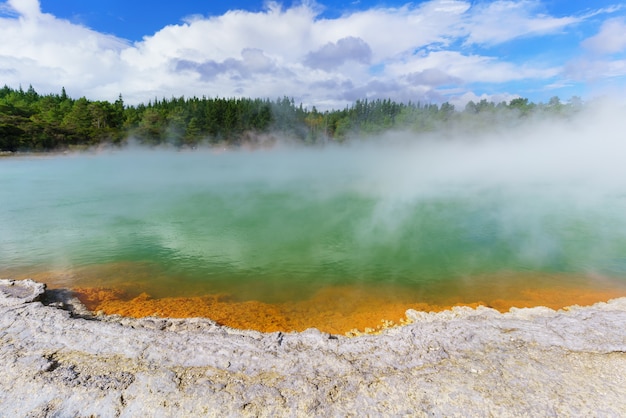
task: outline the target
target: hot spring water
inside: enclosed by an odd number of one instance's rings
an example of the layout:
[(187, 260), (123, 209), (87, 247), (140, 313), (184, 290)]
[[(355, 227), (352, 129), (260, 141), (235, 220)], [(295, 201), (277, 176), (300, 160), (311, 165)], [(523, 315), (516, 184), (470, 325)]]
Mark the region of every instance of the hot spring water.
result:
[[(504, 299), (514, 304), (549, 304), (555, 295), (576, 287), (579, 293), (623, 291), (626, 261), (626, 180), (613, 175), (611, 162), (589, 168), (567, 160), (564, 165), (542, 154), (533, 145), (432, 143), (389, 140), (384, 146), (378, 143), (316, 149), (287, 147), (256, 151), (197, 151), (131, 150), (97, 154), (0, 159), (0, 277), (34, 277), (53, 285), (85, 289), (99, 288), (118, 291), (108, 298), (132, 299), (145, 292), (144, 299), (177, 301), (210, 295), (251, 310), (251, 301), (269, 306), (333, 300), (343, 306), (372, 303), (378, 295), (389, 303), (444, 305), (481, 302), (495, 306)], [(553, 290), (542, 303), (540, 291), (532, 302), (532, 292), (549, 288)]]

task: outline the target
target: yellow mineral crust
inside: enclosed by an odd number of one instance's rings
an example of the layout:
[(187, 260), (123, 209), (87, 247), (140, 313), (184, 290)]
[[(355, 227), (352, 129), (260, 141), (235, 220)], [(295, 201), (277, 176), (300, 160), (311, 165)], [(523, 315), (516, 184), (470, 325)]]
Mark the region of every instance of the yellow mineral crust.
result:
[(134, 317), (154, 316), (180, 318), (195, 317), (207, 317), (222, 325), (240, 329), (251, 329), (263, 332), (289, 331), (302, 331), (308, 328), (316, 328), (321, 331), (335, 334), (358, 335), (378, 332), (384, 329), (406, 323), (405, 312), (409, 309), (430, 312), (438, 312), (457, 306), (487, 306), (506, 313), (511, 307), (522, 307), (545, 306), (556, 310), (572, 305), (588, 305), (626, 295), (624, 289), (606, 289), (594, 290), (589, 288), (561, 287), (519, 289), (515, 292), (484, 294), (483, 298), (474, 300), (463, 298), (443, 300), (439, 303), (428, 303), (413, 299), (414, 295), (399, 295), (361, 286), (333, 286), (321, 289), (308, 299), (273, 303), (251, 300), (239, 301), (226, 294), (213, 294), (190, 297), (173, 297), (153, 298), (145, 293), (133, 296), (118, 290), (92, 287), (74, 289), (79, 299), (92, 311)]

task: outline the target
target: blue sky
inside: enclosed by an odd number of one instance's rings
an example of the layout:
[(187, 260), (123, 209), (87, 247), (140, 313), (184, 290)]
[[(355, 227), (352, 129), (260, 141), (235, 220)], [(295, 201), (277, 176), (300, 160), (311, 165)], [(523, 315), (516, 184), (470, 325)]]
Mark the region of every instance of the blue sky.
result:
[[(258, 12), (264, 9), (264, 1), (234, 1), (226, 2), (199, 0), (141, 2), (137, 1), (119, 0), (44, 0), (40, 2), (42, 11), (89, 27), (104, 33), (110, 33), (134, 41), (139, 41), (146, 35), (151, 35), (168, 25), (181, 23), (185, 17), (198, 14), (206, 16), (217, 16), (225, 13), (233, 9), (238, 9)], [(287, 5), (292, 3), (283, 3)]]
[(323, 108), (340, 108), (360, 98), (391, 98), (398, 101), (449, 102), (461, 107), (469, 100), (507, 101), (520, 96), (539, 102), (558, 95), (564, 101), (575, 95), (588, 99), (601, 95), (626, 93), (626, 7), (620, 1), (511, 0), (485, 1), (438, 0), (415, 2), (362, 0), (349, 3), (328, 1), (283, 2), (241, 1), (222, 2), (191, 0), (173, 2), (158, 0), (147, 2), (112, 0), (0, 0), (0, 83), (14, 87), (32, 84), (40, 93), (57, 92), (64, 86), (71, 96), (113, 100), (122, 92), (127, 103), (145, 102), (155, 97), (188, 96), (292, 97), (298, 102)]

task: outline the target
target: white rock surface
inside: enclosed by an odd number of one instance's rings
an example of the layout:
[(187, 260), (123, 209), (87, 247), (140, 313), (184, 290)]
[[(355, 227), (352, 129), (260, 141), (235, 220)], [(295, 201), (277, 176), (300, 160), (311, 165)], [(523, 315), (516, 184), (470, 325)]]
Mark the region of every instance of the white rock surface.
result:
[[(154, 318), (138, 320), (116, 317), (92, 317), (76, 309), (72, 313), (59, 307), (78, 306), (66, 293), (45, 292), (33, 282), (24, 282), (25, 290), (18, 289), (22, 282), (0, 281), (0, 417), (151, 416), (407, 416), (626, 416), (626, 298), (566, 311), (555, 311), (545, 308), (515, 309), (505, 315), (489, 308), (458, 308), (437, 314), (407, 313), (414, 323), (385, 331), (382, 335), (347, 338), (309, 330), (302, 333), (262, 333), (228, 329), (206, 319), (181, 320)], [(29, 300), (36, 288), (43, 292)]]

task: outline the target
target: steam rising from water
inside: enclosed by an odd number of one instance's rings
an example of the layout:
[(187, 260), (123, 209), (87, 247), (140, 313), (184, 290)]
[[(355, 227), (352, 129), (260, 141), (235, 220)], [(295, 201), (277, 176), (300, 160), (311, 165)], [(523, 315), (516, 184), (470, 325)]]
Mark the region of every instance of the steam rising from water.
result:
[(558, 122), (536, 122), (478, 137), (394, 133), (372, 140), (318, 148), (282, 146), (260, 151), (227, 150), (218, 154), (213, 150), (183, 151), (135, 149), (97, 154), (0, 159), (0, 232), (0, 272), (43, 268), (70, 271), (96, 265), (128, 262), (146, 266), (146, 278), (135, 272), (138, 287), (156, 295), (215, 290), (239, 281), (259, 290), (258, 298), (267, 298), (279, 288), (360, 282), (391, 282), (419, 286), (505, 272), (527, 271), (623, 276), (626, 271), (626, 167), (623, 163), (626, 118), (603, 107), (600, 112)]

